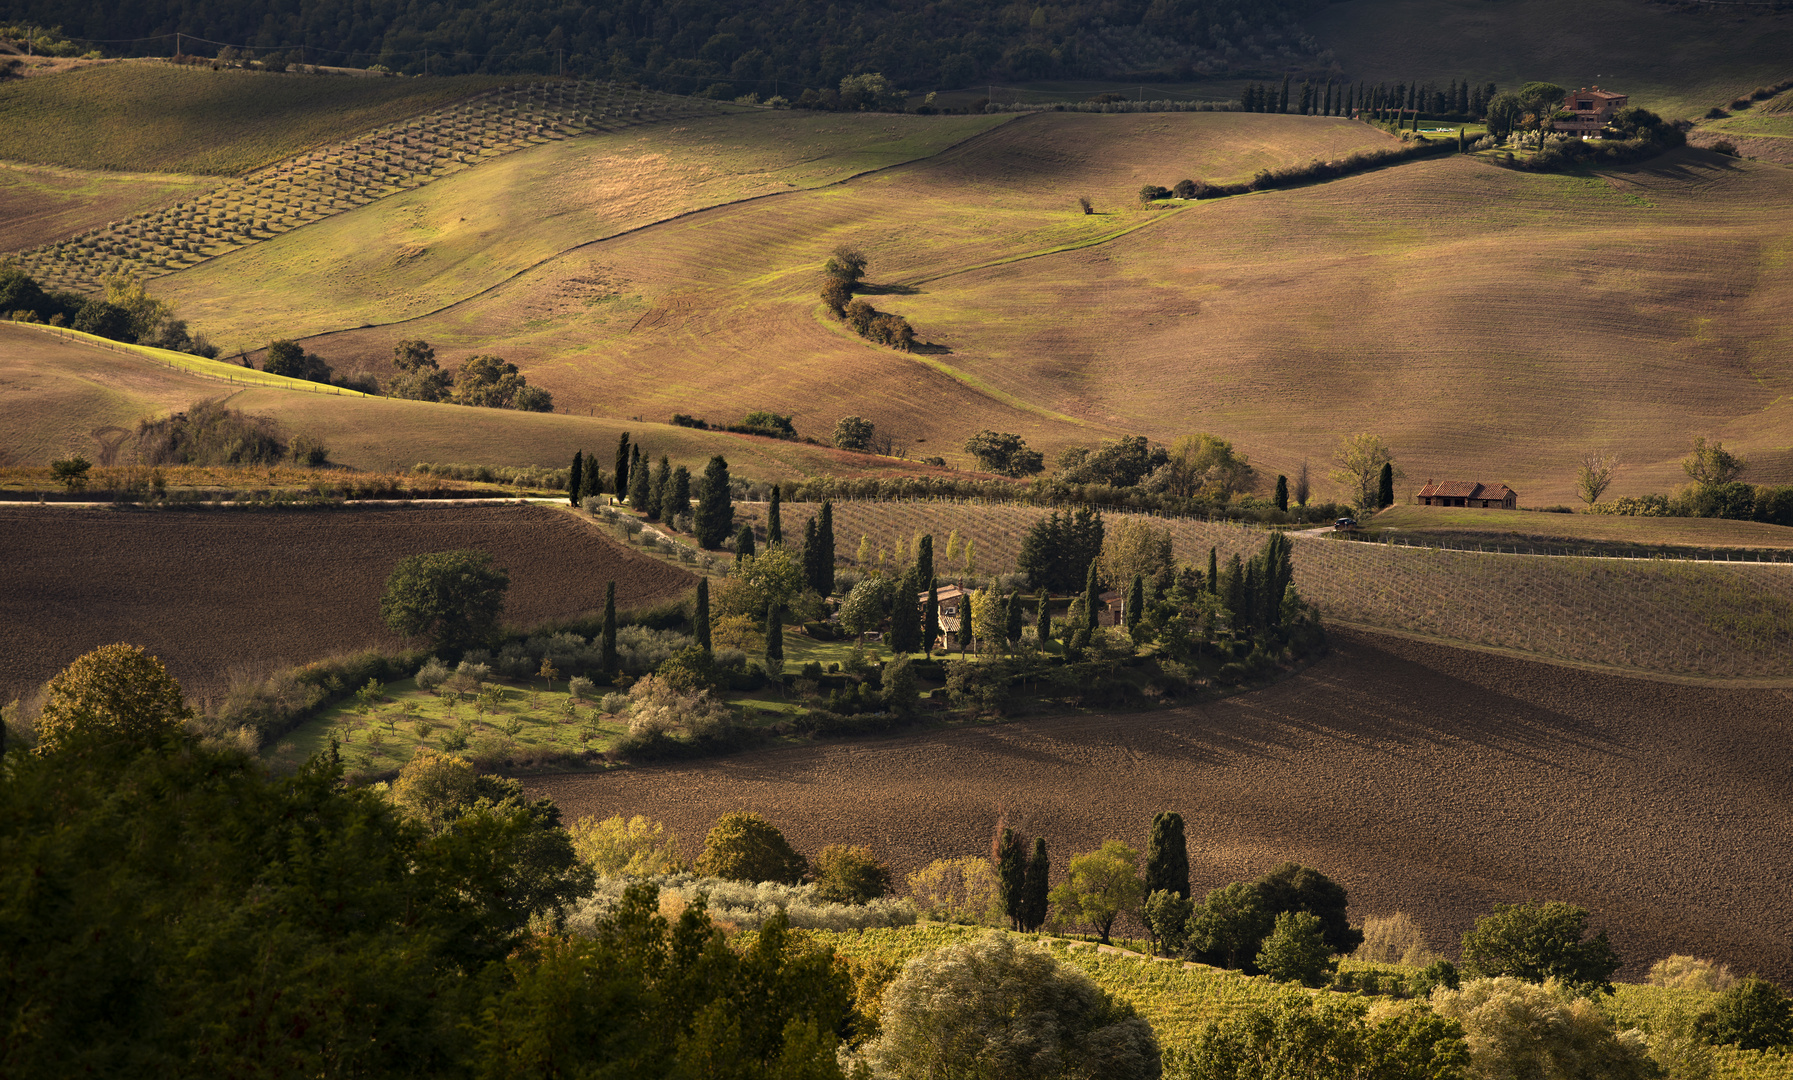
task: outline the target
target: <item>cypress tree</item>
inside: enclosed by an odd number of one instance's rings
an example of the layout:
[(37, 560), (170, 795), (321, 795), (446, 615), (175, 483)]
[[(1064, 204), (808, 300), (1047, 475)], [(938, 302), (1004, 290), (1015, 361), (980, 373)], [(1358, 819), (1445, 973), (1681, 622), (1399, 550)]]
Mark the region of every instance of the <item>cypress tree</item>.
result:
[(694, 531), (700, 547), (710, 550), (718, 549), (733, 530), (733, 511), (727, 462), (720, 454), (712, 457), (706, 467), (694, 517)]
[(671, 479), (671, 468), (668, 455), (663, 455), (657, 468), (652, 471), (647, 500), (646, 515), (649, 520), (659, 520), (662, 516)]
[(919, 581), (926, 587), (934, 586), (935, 580), (933, 553), (933, 539), (931, 534), (926, 534), (921, 537), (917, 546), (917, 552), (915, 565)]
[(1245, 579), (1244, 568), (1240, 556), (1234, 554), (1224, 572), (1224, 579), (1220, 584), (1219, 598), (1233, 616), (1235, 628), (1250, 616), (1246, 608)]
[(647, 463), (643, 461), (639, 452), (639, 446), (632, 446), (629, 468), (630, 481), (628, 490), (630, 505), (639, 511), (645, 511), (651, 498), (651, 481), (650, 470)]
[(957, 645), (962, 657), (973, 648), (975, 641), (974, 611), (971, 596), (961, 596), (959, 623), (957, 637)]
[(1277, 107), (1275, 111), (1281, 114), (1288, 113), (1291, 76), (1285, 75), (1282, 86), (1280, 98)]
[(1029, 932), (1037, 931), (1044, 923), (1049, 910), (1050, 864), (1045, 839), (1036, 836), (1026, 875), (1026, 899), (1023, 907), (1022, 930)]
[(1261, 591), (1261, 582), (1258, 559), (1254, 558), (1245, 563), (1244, 568), (1241, 605), (1235, 609), (1235, 629), (1255, 632), (1261, 629), (1261, 607), (1259, 601)]
[(1394, 498), (1393, 463), (1385, 462), (1380, 473), (1378, 489), (1378, 509), (1385, 508), (1393, 504)]
[(696, 607), (694, 618), (694, 635), (696, 642), (707, 656), (712, 654), (709, 581), (707, 577), (701, 577), (697, 586)]
[(1278, 474), (1274, 496), (1276, 508), (1280, 511), (1287, 511), (1289, 494), (1287, 476)]
[(601, 494), (603, 490), (603, 477), (596, 455), (587, 453), (585, 457), (582, 477), (581, 496), (586, 497)]
[(584, 455), (582, 451), (576, 451), (570, 470), (568, 486), (569, 501), (574, 507), (578, 506), (584, 483), (583, 472)]
[(1211, 546), (1208, 564), (1208, 572), (1207, 585), (1210, 595), (1219, 595), (1219, 583), (1217, 549)]
[(1130, 632), (1136, 629), (1141, 620), (1144, 603), (1144, 584), (1142, 575), (1135, 573), (1126, 603), (1125, 624)]
[(781, 518), (781, 487), (775, 484), (772, 489), (768, 509), (768, 521), (767, 525), (768, 539), (768, 547), (783, 545), (783, 538)]
[(774, 604), (769, 607), (765, 629), (766, 650), (765, 655), (767, 672), (776, 676), (782, 672), (784, 657), (784, 631), (781, 605)]
[[(924, 580), (928, 581), (920, 628), (923, 649), (930, 658), (935, 645), (943, 635), (939, 618), (938, 586), (935, 582), (923, 575), (919, 563), (915, 569), (915, 581), (918, 585)], [(960, 606), (960, 621), (962, 627), (965, 622), (969, 606), (962, 596)]]
[(1163, 811), (1157, 814), (1152, 823), (1147, 843), (1144, 879), (1144, 892), (1148, 896), (1155, 891), (1170, 891), (1187, 898), (1190, 892), (1189, 867), (1184, 821), (1177, 812)]
[(1042, 649), (1052, 637), (1052, 631), (1050, 605), (1050, 599), (1047, 591), (1043, 587), (1039, 597), (1036, 616), (1037, 624), (1037, 638)]
[(630, 475), (629, 471), (632, 458), (629, 432), (624, 432), (620, 436), (615, 458), (615, 492), (619, 498), (625, 496), (629, 490)]
[(1005, 629), (1005, 638), (1011, 646), (1019, 642), (1021, 638), (1024, 624), (1023, 607), (1019, 591), (1008, 594), (1006, 610)]
[(821, 509), (821, 521), (817, 531), (818, 564), (817, 592), (825, 597), (831, 595), (835, 589), (835, 541), (832, 517), (832, 502), (824, 499)]
[(1027, 898), (1026, 890), (1028, 862), (1025, 842), (1014, 830), (1004, 826), (996, 843), (995, 858), (1000, 907), (1008, 918), (1013, 929), (1021, 929)]
[(1093, 634), (1098, 625), (1099, 586), (1096, 563), (1092, 561), (1089, 566), (1085, 588), (1085, 628)]
[(743, 523), (736, 536), (735, 557), (737, 564), (756, 555), (754, 530), (750, 524)]
[(608, 674), (613, 674), (617, 671), (616, 632), (615, 582), (607, 582), (605, 607), (602, 628), (600, 636), (602, 669)]
[(1329, 80), (1326, 85), (1324, 91), (1324, 96), (1322, 104), (1322, 115), (1329, 117), (1334, 116), (1334, 90), (1332, 82)]
[(669, 520), (681, 514), (690, 514), (691, 488), (690, 471), (683, 465), (674, 468), (668, 493), (663, 500), (662, 513)]
[(820, 591), (819, 586), (820, 574), (818, 566), (819, 556), (819, 533), (817, 519), (811, 516), (804, 524), (803, 548), (801, 554), (801, 567), (807, 587)]
[(920, 635), (919, 626), (920, 610), (919, 591), (914, 586), (913, 570), (900, 576), (896, 584), (896, 595), (893, 600), (889, 641), (893, 654), (898, 656), (916, 652)]

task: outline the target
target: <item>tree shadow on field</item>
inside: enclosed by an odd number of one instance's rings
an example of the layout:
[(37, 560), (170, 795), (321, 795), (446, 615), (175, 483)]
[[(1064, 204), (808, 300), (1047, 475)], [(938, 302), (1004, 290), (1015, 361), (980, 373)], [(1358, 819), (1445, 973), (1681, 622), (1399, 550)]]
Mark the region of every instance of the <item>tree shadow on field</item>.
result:
[(927, 355), (953, 355), (954, 351), (949, 346), (928, 342), (915, 342), (910, 347), (909, 352)]
[(855, 286), (854, 291), (856, 295), (873, 296), (884, 296), (888, 295), (905, 296), (919, 295), (923, 292), (919, 287), (895, 283), (880, 284), (861, 282)]

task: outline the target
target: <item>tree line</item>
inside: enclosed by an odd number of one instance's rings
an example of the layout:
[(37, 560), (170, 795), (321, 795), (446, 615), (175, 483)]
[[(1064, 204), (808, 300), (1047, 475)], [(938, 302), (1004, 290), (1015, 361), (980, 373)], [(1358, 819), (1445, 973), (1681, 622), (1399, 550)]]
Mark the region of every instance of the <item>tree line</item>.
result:
[(1286, 75), (1279, 90), (1274, 84), (1251, 83), (1240, 94), (1242, 110), (1248, 112), (1347, 117), (1359, 116), (1383, 120), (1395, 115), (1419, 113), (1438, 120), (1470, 120), (1482, 118), (1499, 91), (1493, 82), (1472, 85), (1468, 80), (1452, 80), (1443, 88), (1435, 84), (1343, 82), (1304, 80), (1297, 85)]
[(104, 281), (104, 297), (89, 297), (75, 292), (47, 291), (12, 260), (0, 263), (0, 319), (65, 327), (109, 339), (215, 358), (220, 351), (202, 335), (193, 334), (167, 303), (149, 296), (142, 282), (130, 273), (110, 275)]
[(912, 326), (900, 315), (880, 312), (865, 299), (853, 295), (865, 273), (867, 261), (863, 253), (849, 246), (843, 245), (836, 249), (824, 265), (825, 282), (821, 296), (830, 314), (849, 325), (863, 338), (904, 351), (910, 351), (914, 345), (915, 335)]

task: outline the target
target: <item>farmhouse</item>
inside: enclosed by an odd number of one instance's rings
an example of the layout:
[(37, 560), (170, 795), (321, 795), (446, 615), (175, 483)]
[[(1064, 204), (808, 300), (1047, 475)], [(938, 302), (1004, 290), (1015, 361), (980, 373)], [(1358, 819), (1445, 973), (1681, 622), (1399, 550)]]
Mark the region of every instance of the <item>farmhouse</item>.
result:
[[(972, 591), (955, 584), (941, 587), (937, 590), (939, 623), (943, 632), (953, 634), (958, 632), (961, 609), (968, 606)], [(925, 607), (928, 596), (926, 592), (918, 593), (918, 606)]]
[(1617, 111), (1628, 104), (1628, 96), (1592, 87), (1578, 90), (1568, 95), (1562, 110), (1570, 115), (1552, 120), (1551, 127), (1556, 132), (1586, 137), (1599, 134)]
[(1429, 479), (1417, 494), (1419, 505), (1439, 506), (1515, 509), (1517, 496), (1515, 491), (1502, 484), (1484, 484), (1479, 482), (1435, 481)]

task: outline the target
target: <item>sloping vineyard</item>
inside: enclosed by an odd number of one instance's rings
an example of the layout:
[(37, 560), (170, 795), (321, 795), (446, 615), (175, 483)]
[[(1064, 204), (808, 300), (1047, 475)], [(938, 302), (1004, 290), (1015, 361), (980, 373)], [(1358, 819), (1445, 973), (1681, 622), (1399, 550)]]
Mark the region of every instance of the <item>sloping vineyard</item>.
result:
[(537, 82), (504, 87), (336, 145), (314, 150), (263, 169), (196, 198), (107, 225), (19, 256), (21, 267), (50, 289), (96, 292), (106, 275), (125, 272), (147, 279), (183, 269), (472, 166), (482, 160), (589, 132), (612, 131), (649, 122), (714, 114), (718, 106), (710, 102), (600, 84)]
[[(1311, 538), (1297, 542), (1294, 579), (1301, 593), (1332, 619), (1528, 653), (1542, 657), (1659, 672), (1732, 677), (1793, 676), (1793, 566), (1489, 554)], [(974, 574), (1012, 573), (1024, 532), (1048, 511), (1032, 507), (931, 502), (879, 503), (844, 502), (835, 505), (835, 543), (843, 563), (855, 564), (864, 537), (874, 565), (907, 565), (917, 534), (933, 534), (936, 566), (944, 578), (965, 572), (964, 545), (971, 541)], [(1171, 530), (1176, 559), (1205, 568), (1210, 546), (1224, 559), (1260, 549), (1265, 532), (1229, 523), (1174, 519), (1152, 519)], [(802, 504), (784, 508), (784, 533), (795, 541), (815, 507)], [(957, 530), (954, 557), (945, 557), (947, 539)], [(1127, 515), (1107, 514), (1110, 526)], [(763, 509), (748, 516), (763, 522)]]

